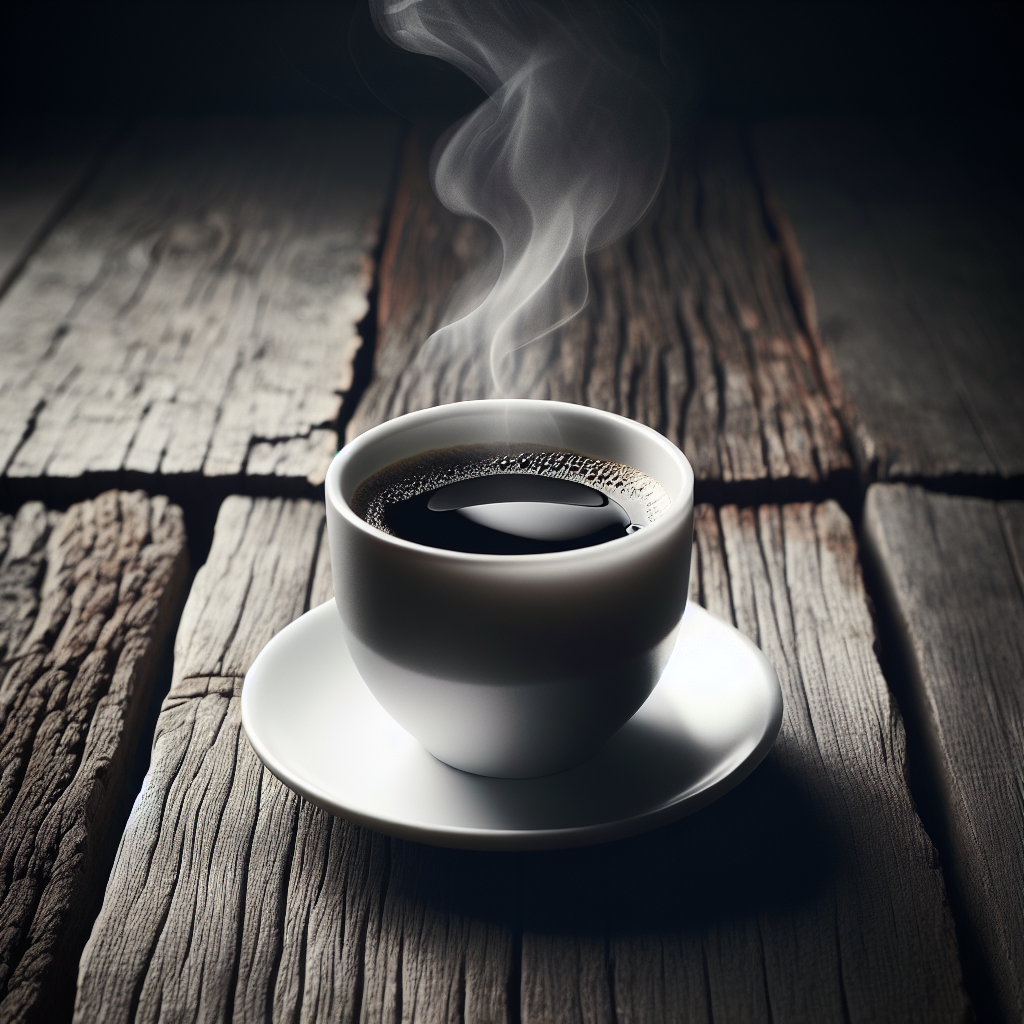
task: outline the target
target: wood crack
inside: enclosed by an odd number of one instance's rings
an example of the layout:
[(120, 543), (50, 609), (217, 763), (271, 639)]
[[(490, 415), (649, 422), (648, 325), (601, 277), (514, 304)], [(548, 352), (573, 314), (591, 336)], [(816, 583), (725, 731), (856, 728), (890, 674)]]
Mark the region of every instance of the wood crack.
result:
[(984, 159), (951, 150), (948, 141), (919, 135), (912, 142), (878, 123), (837, 120), (816, 123), (774, 122), (754, 128), (751, 139), (766, 209), (781, 243), (794, 302), (817, 357), (819, 368), (855, 456), (862, 486), (876, 479), (934, 481), (948, 491), (1009, 495), (1024, 475), (1024, 425), (1019, 400), (1024, 371), (1018, 340), (1024, 315), (1020, 295), (1006, 288), (1020, 266), (1020, 248), (1015, 215), (1019, 200), (978, 170)]
[[(493, 1013), (508, 1020), (669, 1019), (853, 1019), (914, 1007), (951, 1022), (967, 1011), (943, 890), (906, 789), (900, 724), (873, 654), (852, 524), (834, 505), (766, 506), (768, 498), (838, 496), (851, 482), (854, 452), (866, 479), (925, 465), (880, 437), (830, 361), (843, 342), (814, 311), (820, 262), (801, 266), (793, 229), (772, 196), (775, 170), (763, 170), (736, 131), (714, 128), (675, 155), (660, 203), (631, 237), (593, 257), (591, 298), (577, 320), (510, 360), (521, 392), (613, 409), (661, 429), (691, 456), (701, 493), (725, 508), (698, 508), (693, 594), (753, 636), (777, 666), (787, 693), (784, 732), (770, 760), (736, 794), (674, 831), (614, 850), (566, 855), (572, 879), (607, 863), (656, 882), (676, 916), (655, 929), (631, 920), (645, 898), (631, 898), (623, 925), (613, 885), (592, 896), (604, 941), (544, 925), (567, 895), (551, 883), (555, 859), (532, 862), (515, 910), (497, 910), (471, 887), (479, 862), (386, 841), (381, 855), (365, 830), (336, 824), (284, 791), (254, 760), (238, 721), (237, 685), (265, 639), (327, 593), (323, 517), (302, 501), (250, 502), (246, 515), (219, 519), (208, 568), (230, 548), (223, 575), (201, 574), (193, 593), (206, 633), (192, 621), (153, 753), (163, 781), (147, 783), (82, 968), (79, 1020), (112, 1006), (136, 1015), (197, 1016), (202, 1005), (242, 1018), (248, 1013), (427, 1019)], [(168, 348), (217, 363), (218, 390), (185, 460), (178, 448), (187, 382), (170, 397), (147, 391), (146, 377), (124, 377), (128, 415), (71, 468), (55, 398), (87, 408), (88, 370), (65, 362), (91, 338), (85, 318), (124, 268), (108, 253), (48, 340), (52, 372), (5, 467), (28, 481), (130, 470), (159, 481), (178, 471), (285, 491), (289, 477), (315, 485), (327, 440), (351, 412), (350, 434), (426, 404), (483, 397), (492, 387), (487, 359), (448, 347), (424, 348), (461, 273), (485, 250), (481, 234), (437, 208), (410, 137), (364, 330), (357, 330), (373, 374), (344, 388), (344, 369), (319, 390), (304, 381), (302, 415), (246, 418), (240, 409), (247, 388), (276, 367), (273, 339), (284, 315), (273, 296), (305, 287), (327, 263), (288, 237), (259, 241), (232, 227), (209, 252), (195, 212), (162, 228), (167, 246), (151, 258), (117, 315), (117, 328), (145, 336), (130, 358), (165, 357), (143, 323), (159, 285), (180, 298), (175, 316), (206, 311), (215, 327), (182, 322), (168, 334)], [(802, 833), (848, 850), (848, 860), (817, 864), (782, 895), (780, 902), (721, 903), (714, 883), (672, 905), (673, 872), (659, 868), (658, 842), (673, 850), (673, 870), (769, 810), (807, 806)], [(962, 350), (942, 349), (948, 378), (989, 459), (1012, 482), (1007, 430), (991, 419), (975, 378), (950, 371)], [(37, 732), (83, 697), (75, 675), (54, 683), (51, 705), (28, 724)], [(1013, 743), (1012, 700), (999, 692), (982, 701), (996, 744)], [(1012, 508), (998, 531), (1019, 598), (1024, 590)], [(980, 629), (962, 636), (960, 657), (984, 662), (988, 635)], [(758, 853), (771, 859), (787, 840), (782, 828), (763, 830)], [(157, 936), (134, 961), (125, 935), (148, 933), (156, 921)], [(826, 952), (804, 971), (796, 948), (803, 940)], [(289, 837), (270, 857), (255, 853), (276, 827)], [(222, 905), (190, 886), (213, 886), (214, 868), (227, 891)], [(870, 244), (898, 251), (891, 232), (875, 231)], [(949, 788), (968, 804), (972, 785), (955, 776)], [(298, 359), (320, 367), (329, 356), (315, 346)], [(133, 855), (146, 869), (136, 881), (124, 874)], [(953, 841), (980, 842), (972, 820)], [(125, 450), (116, 471), (104, 468), (118, 444)], [(950, 462), (928, 478), (948, 484)], [(799, 904), (799, 935), (788, 915)], [(245, 345), (230, 347), (241, 323)], [(893, 842), (869, 843), (882, 830)]]
[[(45, 513), (42, 519), (53, 526), (45, 545), (46, 572), (8, 575), (15, 566), (8, 558), (0, 569), (0, 584), (8, 595), (23, 587), (19, 601), (0, 607), (0, 634), (10, 635), (6, 615), (20, 607), (30, 628), (23, 638), (35, 654), (16, 658), (3, 668), (2, 688), (10, 698), (0, 739), (6, 805), (0, 827), (0, 868), (7, 892), (1, 908), (5, 938), (0, 944), (0, 973), (4, 980), (0, 1013), (11, 1021), (69, 1013), (74, 994), (75, 962), (87, 936), (94, 896), (109, 869), (107, 834), (121, 829), (121, 796), (155, 679), (158, 656), (182, 596), (186, 573), (185, 540), (181, 512), (162, 499), (114, 491), (60, 513)], [(14, 521), (17, 530), (34, 520), (25, 508)]]
[(17, 457), (18, 453), (35, 432), (40, 414), (46, 406), (46, 398), (40, 398), (32, 408), (27, 417), (20, 439), (12, 446), (9, 458), (2, 468), (2, 473), (6, 474), (9, 467)]
[[(261, 123), (144, 123), (128, 134), (55, 231), (40, 246), (0, 305), (0, 348), (16, 357), (0, 385), (0, 439), (25, 435), (14, 453), (0, 451), (5, 476), (75, 489), (83, 479), (137, 474), (154, 481), (185, 475), (218, 479), (275, 476), (319, 485), (337, 445), (336, 430), (360, 341), (357, 329), (369, 285), (364, 259), (377, 244), (373, 226), (384, 203), (397, 135), (394, 124), (366, 121), (346, 134), (332, 120), (275, 118)], [(24, 395), (41, 396), (33, 425)]]

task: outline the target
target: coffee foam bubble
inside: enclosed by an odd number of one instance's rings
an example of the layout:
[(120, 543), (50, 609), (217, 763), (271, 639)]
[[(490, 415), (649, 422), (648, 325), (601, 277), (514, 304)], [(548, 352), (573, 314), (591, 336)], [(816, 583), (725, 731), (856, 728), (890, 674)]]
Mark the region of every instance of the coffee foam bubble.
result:
[(635, 525), (650, 525), (670, 507), (671, 501), (666, 490), (658, 481), (639, 470), (624, 464), (593, 458), (565, 449), (525, 444), (472, 444), (433, 450), (396, 462), (375, 473), (358, 485), (350, 503), (352, 510), (366, 522), (385, 533), (393, 534), (386, 521), (386, 507), (467, 479), (506, 474), (538, 475), (576, 482), (597, 489), (624, 507)]

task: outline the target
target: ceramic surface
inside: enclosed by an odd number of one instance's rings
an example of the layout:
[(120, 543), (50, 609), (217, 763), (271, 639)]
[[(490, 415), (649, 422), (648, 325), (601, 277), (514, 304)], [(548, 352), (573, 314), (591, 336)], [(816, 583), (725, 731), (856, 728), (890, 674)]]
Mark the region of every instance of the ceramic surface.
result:
[[(551, 401), (496, 399), (460, 402), (409, 413), (373, 427), (344, 446), (332, 462), (324, 484), (334, 591), (350, 655), (379, 703), (433, 754), (448, 764), (476, 774), (509, 778), (540, 777), (582, 763), (634, 714), (653, 691), (669, 659), (687, 596), (693, 533), (693, 471), (682, 452), (665, 437), (643, 424), (597, 409)], [(669, 500), (668, 508), (636, 533), (580, 549), (512, 556), (463, 552), (418, 544), (378, 530), (357, 516), (349, 504), (357, 486), (380, 468), (427, 451), (467, 444), (526, 444), (557, 448), (633, 467), (660, 482)]]
[(334, 601), (311, 610), (279, 633), (260, 654), (246, 677), (241, 698), (243, 727), (258, 756), (281, 781), (327, 811), (401, 838), (442, 846), (497, 850), (559, 848), (623, 838), (672, 821), (702, 807), (744, 779), (771, 749), (781, 724), (782, 698), (776, 674), (756, 646), (733, 628), (691, 603), (684, 612), (677, 645), (661, 680), (639, 711), (588, 761), (566, 772), (534, 779), (500, 779), (464, 773), (437, 760), (383, 710), (362, 681), (347, 650)]

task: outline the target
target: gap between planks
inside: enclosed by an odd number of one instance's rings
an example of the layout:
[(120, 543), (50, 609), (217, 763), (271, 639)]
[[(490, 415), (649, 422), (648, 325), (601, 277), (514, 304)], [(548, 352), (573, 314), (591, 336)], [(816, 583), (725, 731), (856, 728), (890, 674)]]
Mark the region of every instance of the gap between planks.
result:
[(157, 729), (152, 770), (125, 837), (81, 968), (77, 1020), (145, 1020), (170, 1017), (251, 1020), (512, 1020), (517, 955), (520, 1020), (527, 1022), (717, 1020), (962, 1020), (967, 1011), (952, 926), (932, 845), (917, 820), (904, 780), (903, 729), (872, 652), (873, 636), (849, 522), (834, 503), (699, 510), (692, 595), (751, 634), (781, 673), (787, 708), (782, 735), (767, 763), (734, 792), (690, 819), (624, 843), (537, 855), (473, 854), (395, 841), (326, 815), (295, 796), (263, 769), (242, 737), (234, 684), (272, 634), (332, 591), (322, 509), (302, 501), (232, 498), (222, 508), (210, 558), (198, 574), (179, 631), (175, 677)]
[[(728, 503), (731, 495), (734, 501), (738, 496), (735, 490), (730, 490), (727, 486), (719, 492), (710, 491), (706, 489), (701, 496), (706, 497), (715, 497), (718, 503)], [(747, 503), (752, 504), (769, 496), (762, 492), (758, 494), (762, 487), (755, 482), (748, 491), (743, 494), (743, 500)], [(268, 490), (273, 490), (280, 485), (280, 481), (271, 481)], [(817, 486), (812, 484), (811, 487), (817, 490)]]

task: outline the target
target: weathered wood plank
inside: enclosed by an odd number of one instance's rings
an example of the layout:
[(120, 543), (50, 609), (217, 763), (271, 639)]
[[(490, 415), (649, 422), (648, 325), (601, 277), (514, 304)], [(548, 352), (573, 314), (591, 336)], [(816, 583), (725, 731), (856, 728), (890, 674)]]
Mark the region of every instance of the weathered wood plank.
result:
[(835, 504), (699, 511), (694, 592), (711, 610), (735, 620), (767, 650), (786, 686), (787, 713), (778, 748), (763, 768), (726, 799), (681, 824), (624, 843), (554, 854), (500, 855), (440, 850), (387, 839), (318, 811), (291, 793), (261, 767), (241, 734), (238, 693), (244, 670), (274, 631), (331, 593), (321, 507), (297, 500), (231, 498), (221, 508), (210, 559), (197, 576), (179, 631), (174, 681), (158, 725), (151, 772), (123, 839), (101, 911), (82, 960), (76, 1020), (207, 1020), (484, 1021), (669, 1020), (960, 1021), (967, 1011), (953, 932), (933, 851), (914, 813), (904, 779), (903, 729), (872, 652), (873, 631), (859, 577), (851, 526)]
[(466, 854), (459, 858), (386, 839), (309, 806), (262, 768), (241, 732), (238, 695), (245, 670), (273, 633), (332, 593), (322, 506), (303, 501), (231, 498), (222, 507), (209, 560), (197, 575), (178, 632), (174, 679), (157, 728), (151, 771), (121, 846), (101, 913), (81, 963), (77, 1020), (229, 1019), (250, 1020), (394, 1019), (396, 1007), (419, 1005), (417, 1020), (458, 1019), (463, 1007), (480, 1009), (475, 1019), (505, 1019), (488, 1008), (504, 1008), (511, 955), (510, 933), (454, 911), (467, 887), (487, 899), (494, 877)]
[(0, 466), (8, 480), (76, 480), (86, 475), (230, 478), (281, 478), (319, 483), (337, 446), (336, 423), (342, 398), (352, 381), (352, 359), (361, 342), (356, 326), (367, 311), (371, 258), (396, 153), (397, 127), (388, 121), (285, 119), (147, 123), (122, 144), (84, 195), (30, 260), (0, 306)]
[(872, 651), (873, 630), (862, 587), (850, 523), (835, 504), (699, 509), (696, 527), (700, 600), (757, 641), (779, 672), (787, 703), (782, 733), (768, 761), (736, 791), (691, 819), (625, 843), (536, 858), (526, 866), (522, 961), (524, 1022), (728, 1020), (743, 1021), (962, 1021), (967, 1013), (954, 935), (931, 843), (919, 823), (905, 783), (903, 727)]
[[(519, 395), (589, 404), (635, 418), (664, 432), (686, 452), (700, 482), (805, 486), (839, 481), (852, 465), (811, 345), (801, 332), (788, 296), (779, 256), (766, 230), (756, 186), (735, 132), (723, 128), (685, 142), (674, 160), (655, 210), (628, 238), (591, 258), (591, 298), (583, 313), (555, 336), (522, 350), (514, 390)], [(489, 230), (477, 222), (457, 219), (440, 206), (429, 187), (421, 145), (414, 135), (408, 145), (382, 262), (375, 374), (347, 430), (350, 437), (394, 415), (435, 404), (490, 396), (494, 390), (486, 347), (470, 352), (423, 346), (424, 341), (441, 322), (454, 284), (486, 253)]]
[(972, 947), (977, 989), (991, 1018), (1017, 1022), (1024, 1016), (1024, 684), (1024, 574), (1021, 569), (1024, 535), (1024, 503), (949, 496), (902, 485), (875, 485), (868, 491), (863, 530), (906, 675), (906, 693), (922, 729), (930, 777), (940, 799), (945, 867), (959, 918)]
[(136, 493), (109, 492), (57, 514), (36, 503), (25, 504), (14, 516), (0, 516), (0, 831), (0, 1017), (5, 1021), (52, 1021), (70, 1018), (79, 956), (95, 914), (114, 851), (109, 838), (123, 827), (127, 778), (156, 679), (158, 659), (183, 596), (189, 562), (181, 510), (162, 499)]
[(0, 143), (0, 296), (4, 292), (34, 247), (46, 232), (99, 156), (105, 140), (111, 134), (111, 126), (87, 122), (20, 125), (6, 125)]
[(792, 278), (802, 298), (808, 330), (832, 353), (845, 400), (845, 414), (861, 472), (869, 480), (962, 477), (998, 485), (1024, 478), (1024, 292), (1024, 249), (1021, 245), (1024, 210), (1017, 182), (1011, 188), (979, 160), (973, 168), (940, 146), (905, 131), (899, 136), (863, 122), (772, 122), (755, 130), (755, 144), (783, 240), (787, 239)]

